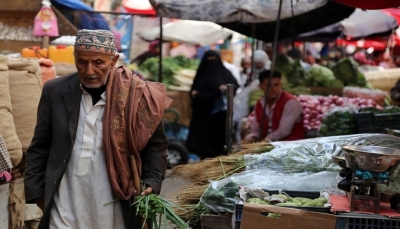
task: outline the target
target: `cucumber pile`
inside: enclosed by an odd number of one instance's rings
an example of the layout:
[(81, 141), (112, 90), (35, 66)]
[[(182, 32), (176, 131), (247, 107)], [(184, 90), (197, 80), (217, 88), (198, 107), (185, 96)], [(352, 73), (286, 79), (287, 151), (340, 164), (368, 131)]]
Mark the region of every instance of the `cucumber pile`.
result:
[(305, 198), (301, 197), (292, 197), (282, 194), (276, 194), (265, 198), (265, 200), (262, 200), (258, 198), (251, 198), (247, 199), (247, 203), (260, 204), (268, 205), (272, 205), (284, 207), (323, 207), (327, 203), (327, 199), (325, 197), (321, 197), (314, 199)]

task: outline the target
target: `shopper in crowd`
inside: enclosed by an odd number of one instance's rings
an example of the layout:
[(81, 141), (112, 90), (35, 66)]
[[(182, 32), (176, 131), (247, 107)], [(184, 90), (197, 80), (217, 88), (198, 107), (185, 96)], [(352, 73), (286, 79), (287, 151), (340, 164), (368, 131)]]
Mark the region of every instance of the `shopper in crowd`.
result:
[(224, 108), (223, 95), (227, 88), (227, 84), (234, 84), (236, 89), (238, 86), (237, 82), (230, 71), (225, 68), (222, 62), (219, 54), (216, 51), (210, 50), (205, 53), (199, 66), (190, 92), (192, 99), (192, 116), (189, 130), (189, 134), (186, 145), (189, 150), (199, 156), (203, 159), (209, 157), (214, 157), (222, 154), (225, 141), (225, 130), (226, 108)]
[[(298, 60), (299, 61), (301, 66), (305, 69), (308, 70), (310, 69), (312, 65), (308, 63), (307, 63), (309, 52), (304, 59), (307, 61), (303, 61), (303, 57), (304, 57), (302, 51), (296, 48), (293, 48), (287, 52), (287, 55), (294, 60)], [(314, 64), (315, 62), (315, 57), (314, 59)], [(310, 59), (312, 58), (311, 56)]]
[(268, 141), (266, 142), (282, 140), (284, 141), (289, 140), (298, 140), (304, 138), (304, 130), (302, 112), (303, 110), (301, 105), (294, 96), (286, 92), (282, 91), (281, 73), (274, 70), (269, 90), (268, 91), (269, 79), (271, 72), (269, 69), (260, 73), (259, 77), (260, 85), (260, 89), (264, 91), (264, 96), (257, 103), (255, 107), (255, 118), (251, 125), (251, 133), (247, 135), (243, 141), (243, 143), (251, 143), (259, 141)]
[(374, 65), (374, 61), (371, 60), (367, 58), (367, 57), (364, 51), (359, 51), (354, 54), (354, 59), (358, 64), (362, 66), (363, 65)]
[(270, 69), (271, 62), (266, 52), (262, 50), (256, 50), (253, 55), (254, 67), (252, 73), (252, 81), (256, 79), (258, 79), (259, 73), (265, 70)]
[[(159, 194), (166, 167), (168, 142), (161, 122), (164, 110), (170, 105), (171, 99), (167, 98), (165, 84), (146, 82), (133, 75), (131, 70), (124, 67), (114, 68), (118, 58), (116, 52), (114, 36), (107, 30), (80, 30), (77, 35), (74, 54), (78, 72), (49, 81), (44, 85), (38, 109), (38, 117), (33, 139), (26, 153), (25, 192), (27, 203), (36, 203), (44, 213), (38, 229), (57, 228), (98, 228), (129, 229), (142, 227), (141, 217), (134, 214), (136, 207), (131, 205), (136, 195)], [(146, 187), (142, 190), (134, 185), (134, 181), (140, 178)]]
[(376, 66), (380, 66), (384, 68), (389, 68), (388, 64), (386, 63), (385, 62), (385, 52), (380, 50), (376, 50), (372, 53), (374, 65)]
[(159, 56), (160, 52), (160, 48), (159, 45), (160, 45), (159, 41), (154, 41), (150, 42), (148, 50), (136, 57), (131, 63), (135, 63), (139, 66), (145, 62), (148, 58), (156, 57)]
[(245, 87), (249, 86), (252, 81), (251, 76), (251, 64), (252, 66), (251, 58), (247, 57), (244, 57), (241, 62), (241, 68), (242, 66), (241, 75), (241, 81), (245, 83), (244, 84), (243, 86)]

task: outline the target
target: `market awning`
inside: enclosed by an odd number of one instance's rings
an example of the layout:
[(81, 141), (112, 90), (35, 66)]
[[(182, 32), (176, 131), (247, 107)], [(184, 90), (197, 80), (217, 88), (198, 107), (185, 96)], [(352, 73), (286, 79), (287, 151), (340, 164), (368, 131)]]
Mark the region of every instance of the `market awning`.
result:
[[(277, 17), (279, 4), (279, 0), (262, 1), (258, 0), (188, 0), (184, 1), (168, 0), (149, 0), (153, 7), (157, 10), (158, 16), (181, 19), (204, 21), (208, 21), (220, 23), (237, 22), (237, 21), (254, 23), (269, 22), (275, 21)], [(314, 0), (312, 1), (301, 0), (297, 1), (293, 1), (294, 7), (294, 15), (297, 16), (321, 7), (327, 4), (330, 0)], [(283, 1), (281, 19), (286, 19), (292, 17), (291, 5), (291, 1)], [(334, 13), (329, 15), (334, 18)]]
[[(340, 21), (348, 17), (353, 13), (355, 9), (344, 5), (329, 1), (326, 5), (303, 14), (295, 16), (292, 18), (283, 19), (280, 23), (279, 39), (282, 40), (287, 39), (300, 34), (315, 30)], [(257, 39), (269, 42), (273, 40), (276, 23), (275, 21), (267, 23), (252, 23), (235, 22), (227, 23), (217, 23), (232, 30), (250, 37), (254, 37)]]
[[(163, 25), (163, 40), (171, 41), (175, 41), (185, 43), (204, 46), (213, 44), (217, 42), (222, 39), (225, 39), (234, 34), (234, 32), (228, 29), (224, 28), (217, 24), (210, 22), (199, 21), (183, 20), (172, 22)], [(139, 32), (137, 35), (146, 41), (150, 41), (154, 40), (159, 39), (160, 35), (160, 28), (156, 27), (149, 30)]]
[(365, 9), (382, 9), (396, 7), (400, 7), (400, 0), (333, 0), (333, 1), (346, 5), (358, 8)]
[[(320, 29), (299, 35), (298, 40), (309, 40), (311, 41), (318, 40), (320, 37), (322, 41), (329, 38), (333, 40), (337, 38), (341, 34), (347, 37), (356, 38), (360, 38), (379, 35), (389, 35), (392, 31), (394, 29), (398, 27), (398, 23), (396, 18), (392, 16), (388, 13), (383, 10), (366, 10), (356, 9), (354, 13), (350, 17), (338, 22)], [(399, 9), (394, 9), (393, 13), (400, 11)]]

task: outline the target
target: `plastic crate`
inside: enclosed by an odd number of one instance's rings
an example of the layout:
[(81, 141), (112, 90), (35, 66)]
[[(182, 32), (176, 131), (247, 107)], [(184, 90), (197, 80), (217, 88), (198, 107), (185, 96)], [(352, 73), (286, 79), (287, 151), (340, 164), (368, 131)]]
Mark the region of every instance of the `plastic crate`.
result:
[(375, 114), (371, 112), (361, 112), (355, 114), (358, 129), (358, 133), (386, 133), (384, 128), (396, 129), (400, 129), (400, 113), (384, 114)]
[[(292, 191), (283, 191), (290, 196), (295, 197), (300, 197), (314, 199), (320, 197), (320, 193), (318, 192), (312, 192)], [(242, 204), (237, 203), (235, 206), (234, 214), (235, 220), (235, 229), (240, 229), (240, 226), (242, 218), (243, 209), (244, 205)], [(289, 208), (293, 208), (310, 211), (325, 213), (331, 213), (330, 208), (318, 207), (306, 207), (286, 206)], [(271, 195), (277, 194), (280, 192), (276, 190), (264, 190), (267, 192)]]
[(363, 214), (347, 213), (339, 213), (337, 217), (336, 229), (400, 229), (400, 219), (390, 218), (378, 215), (373, 215), (369, 214), (367, 215)]

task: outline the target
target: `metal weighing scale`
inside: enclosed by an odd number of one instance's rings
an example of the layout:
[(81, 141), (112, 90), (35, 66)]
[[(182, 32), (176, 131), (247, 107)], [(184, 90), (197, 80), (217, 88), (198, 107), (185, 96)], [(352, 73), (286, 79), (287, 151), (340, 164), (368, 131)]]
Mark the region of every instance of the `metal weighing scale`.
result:
[[(345, 153), (344, 157), (335, 157), (334, 159), (342, 169), (339, 175), (344, 178), (338, 185), (338, 188), (347, 192), (347, 196), (350, 203), (350, 210), (352, 211), (358, 208), (355, 203), (357, 200), (363, 202), (364, 208), (373, 208), (377, 214), (380, 209), (381, 194), (378, 188), (379, 183), (389, 185), (389, 177), (395, 167), (400, 161), (400, 150), (385, 147), (371, 146), (341, 146)], [(370, 204), (372, 201), (373, 205)]]

